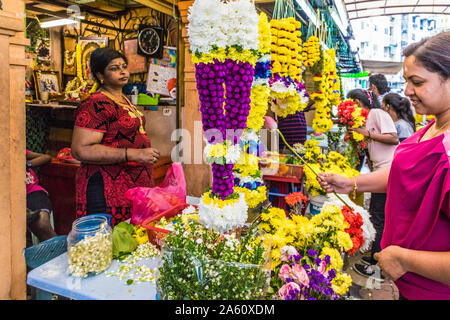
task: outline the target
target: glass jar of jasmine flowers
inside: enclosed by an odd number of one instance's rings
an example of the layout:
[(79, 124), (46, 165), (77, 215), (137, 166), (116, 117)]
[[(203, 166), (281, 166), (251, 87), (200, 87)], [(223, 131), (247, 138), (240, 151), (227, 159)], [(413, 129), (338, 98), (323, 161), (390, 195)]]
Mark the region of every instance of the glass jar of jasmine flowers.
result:
[(67, 238), (68, 244), (69, 272), (74, 276), (83, 278), (93, 274), (101, 273), (109, 267), (112, 261), (112, 229), (108, 224), (107, 217), (100, 215), (89, 215), (75, 220), (72, 225), (72, 229)]

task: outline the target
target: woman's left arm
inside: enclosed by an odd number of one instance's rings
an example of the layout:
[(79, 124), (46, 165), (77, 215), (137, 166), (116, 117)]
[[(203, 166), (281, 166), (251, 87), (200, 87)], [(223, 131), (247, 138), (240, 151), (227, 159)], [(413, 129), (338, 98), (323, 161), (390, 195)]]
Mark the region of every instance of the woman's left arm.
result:
[(377, 264), (384, 273), (395, 281), (407, 272), (415, 273), (429, 279), (448, 285), (450, 285), (450, 252), (421, 251), (402, 248), (402, 247), (392, 245), (387, 247), (380, 252), (376, 253), (374, 257), (378, 262)]
[(366, 138), (371, 139), (374, 141), (380, 142), (386, 144), (392, 145), (396, 145), (399, 144), (399, 140), (398, 135), (397, 133), (377, 133), (369, 132), (367, 129), (363, 128), (358, 128), (354, 130), (361, 134)]

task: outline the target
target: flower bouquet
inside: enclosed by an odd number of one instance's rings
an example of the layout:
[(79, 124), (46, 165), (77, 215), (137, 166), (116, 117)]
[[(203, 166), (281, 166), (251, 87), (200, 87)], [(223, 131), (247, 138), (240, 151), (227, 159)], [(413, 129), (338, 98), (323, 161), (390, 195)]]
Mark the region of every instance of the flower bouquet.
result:
[(157, 282), (157, 290), (160, 298), (178, 300), (184, 299), (201, 300), (217, 299), (224, 300), (238, 299), (242, 300), (259, 299), (264, 297), (269, 282), (270, 272), (270, 244), (267, 239), (261, 236), (257, 228), (250, 228), (246, 233), (242, 230), (223, 234), (207, 229), (203, 225), (191, 220), (186, 224), (179, 221), (174, 225), (174, 231), (168, 235), (162, 250), (162, 261), (158, 271)]
[[(346, 127), (347, 131), (350, 128), (356, 129), (364, 126), (367, 120), (368, 116), (368, 111), (365, 109), (358, 106), (354, 101), (350, 99), (346, 99), (339, 104), (338, 109), (338, 114), (339, 122), (341, 125)], [(350, 141), (348, 150), (351, 163), (352, 167), (356, 167), (359, 163), (359, 154), (360, 148), (365, 148), (366, 146), (364, 142), (364, 136), (354, 130), (351, 136), (348, 132), (344, 138), (344, 141)]]
[[(311, 260), (306, 263), (310, 266), (317, 266), (327, 271), (335, 269), (335, 277), (328, 279), (331, 283), (334, 293), (339, 296), (346, 293), (351, 283), (351, 278), (341, 271), (344, 264), (341, 253), (351, 252), (354, 243), (350, 235), (347, 231), (351, 232), (351, 227), (345, 219), (343, 212), (339, 207), (332, 205), (326, 205), (319, 214), (309, 218), (304, 216), (291, 214), (288, 217), (283, 209), (271, 208), (262, 213), (259, 227), (270, 235), (272, 240), (272, 273), (270, 293), (275, 294), (275, 298), (282, 298), (286, 296), (286, 288), (301, 290), (293, 284), (282, 289), (281, 295), (277, 294), (282, 287), (288, 284), (285, 278), (276, 277), (282, 272), (283, 265), (292, 255), (296, 256), (300, 253), (303, 257), (307, 256), (310, 249), (318, 253), (318, 257), (309, 257), (323, 259), (315, 264)], [(322, 262), (327, 255), (330, 261), (324, 266)], [(295, 264), (300, 264), (298, 256)], [(301, 294), (296, 297), (301, 299)], [(301, 264), (302, 268), (306, 266)]]
[[(305, 256), (300, 255), (294, 247), (290, 246), (286, 246), (281, 249), (284, 254), (289, 256), (284, 258), (285, 263), (281, 266), (278, 276), (284, 283), (278, 291), (278, 299), (285, 300), (336, 300), (340, 298), (339, 294), (351, 285), (352, 281), (350, 276), (346, 275), (337, 279), (337, 273), (335, 269), (331, 268), (331, 259), (329, 255), (325, 255), (323, 259), (320, 258), (317, 251), (309, 249)], [(342, 284), (338, 285), (337, 281), (342, 282), (344, 279), (344, 287)]]

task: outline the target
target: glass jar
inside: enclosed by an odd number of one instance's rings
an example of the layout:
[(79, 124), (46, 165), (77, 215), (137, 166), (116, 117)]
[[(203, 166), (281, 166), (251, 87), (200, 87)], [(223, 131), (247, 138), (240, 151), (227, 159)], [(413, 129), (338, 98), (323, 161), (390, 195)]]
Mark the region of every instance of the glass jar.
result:
[(106, 216), (94, 215), (88, 215), (75, 220), (72, 225), (72, 229), (67, 238), (68, 246), (69, 270), (72, 275), (76, 277), (87, 277), (88, 275), (101, 273), (109, 267), (112, 261), (112, 230), (107, 221)]

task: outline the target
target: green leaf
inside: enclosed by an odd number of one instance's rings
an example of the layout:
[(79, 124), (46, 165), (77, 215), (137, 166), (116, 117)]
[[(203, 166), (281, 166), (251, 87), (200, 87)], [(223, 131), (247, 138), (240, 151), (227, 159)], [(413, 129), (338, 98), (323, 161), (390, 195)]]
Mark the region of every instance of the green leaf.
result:
[(128, 285), (130, 285), (134, 283), (134, 280), (132, 279), (128, 279), (126, 283)]
[(123, 259), (124, 255), (126, 256), (132, 252), (137, 248), (138, 244), (136, 240), (132, 235), (134, 232), (133, 226), (125, 222), (122, 222), (114, 227), (112, 234), (113, 254), (113, 258)]

